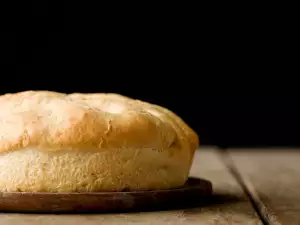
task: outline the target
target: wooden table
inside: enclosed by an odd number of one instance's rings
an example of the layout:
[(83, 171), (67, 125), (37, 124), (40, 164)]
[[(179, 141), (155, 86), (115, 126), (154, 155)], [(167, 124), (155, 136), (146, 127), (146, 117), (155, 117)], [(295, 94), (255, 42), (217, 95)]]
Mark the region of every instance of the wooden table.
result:
[(0, 214), (0, 224), (7, 225), (61, 225), (59, 224), (68, 225), (80, 224), (89, 225), (98, 225), (102, 224), (113, 225), (119, 224), (122, 225), (132, 224), (143, 225), (179, 225), (183, 224), (192, 225), (197, 224), (210, 225), (214, 224), (227, 225), (233, 225), (237, 224), (248, 225), (278, 224), (287, 225), (300, 225), (300, 152), (286, 149), (247, 149), (229, 150), (222, 152), (214, 148), (202, 148), (196, 152), (191, 172), (191, 176), (203, 178), (211, 181), (214, 189), (214, 194), (210, 203), (205, 206), (196, 208), (153, 212), (129, 213), (116, 214), (68, 215), (25, 214), (3, 213)]

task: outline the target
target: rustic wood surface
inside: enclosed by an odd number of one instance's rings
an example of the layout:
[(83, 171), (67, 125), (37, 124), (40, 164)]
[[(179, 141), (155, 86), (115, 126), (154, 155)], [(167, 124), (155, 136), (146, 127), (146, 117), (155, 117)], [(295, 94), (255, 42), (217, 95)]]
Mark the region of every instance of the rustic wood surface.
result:
[(260, 149), (252, 150), (238, 149), (236, 150), (231, 150), (229, 155), (242, 181), (245, 185), (256, 204), (258, 209), (265, 218), (269, 224), (296, 225), (300, 225), (300, 150), (290, 149)]
[(125, 212), (157, 210), (164, 210), (164, 209), (189, 207), (193, 205), (205, 204), (212, 194), (212, 184), (207, 180), (196, 178), (189, 178), (185, 185), (183, 187), (171, 189), (146, 191), (124, 192), (109, 192), (87, 193), (27, 193), (18, 192), (0, 193), (0, 212), (15, 212), (54, 213), (98, 213)]
[(235, 179), (229, 172), (222, 161), (220, 155), (213, 148), (209, 149), (202, 149), (196, 153), (193, 165), (191, 171), (191, 176), (202, 178), (212, 182), (214, 194), (210, 200), (204, 205), (192, 208), (151, 212), (102, 214), (79, 214), (75, 215), (65, 214), (60, 215), (36, 214), (0, 213), (0, 224), (11, 225), (32, 225), (39, 224), (48, 225), (57, 224), (72, 225), (76, 224), (95, 225), (104, 224), (111, 225), (120, 224), (125, 225), (129, 224), (150, 225), (170, 224), (175, 225), (183, 224), (192, 225), (196, 224), (209, 225), (213, 224), (228, 225), (242, 224), (249, 225), (262, 225), (261, 221), (252, 207), (248, 199), (245, 195)]

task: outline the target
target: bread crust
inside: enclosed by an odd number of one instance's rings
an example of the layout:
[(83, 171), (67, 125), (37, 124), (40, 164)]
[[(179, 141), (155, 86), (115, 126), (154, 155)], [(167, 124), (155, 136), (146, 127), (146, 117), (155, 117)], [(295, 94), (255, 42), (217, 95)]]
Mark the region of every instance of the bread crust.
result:
[[(7, 171), (0, 173), (0, 191), (39, 191), (43, 190), (50, 191), (72, 191), (119, 190), (123, 188), (136, 189), (140, 187), (148, 189), (170, 187), (182, 184), (187, 178), (189, 169), (191, 165), (194, 152), (199, 145), (199, 139), (197, 134), (179, 117), (171, 111), (163, 107), (112, 93), (83, 94), (79, 93), (67, 94), (48, 91), (26, 91), (12, 94), (7, 94), (0, 96), (0, 171)], [(131, 170), (143, 163), (139, 168), (155, 178), (142, 184), (142, 179), (131, 185), (124, 181), (117, 182), (119, 175), (114, 178), (108, 176), (100, 182), (88, 185), (80, 189), (77, 181), (69, 186), (57, 177), (52, 181), (54, 185), (45, 185), (45, 180), (38, 175), (29, 177), (28, 173), (31, 164), (34, 171), (43, 170), (43, 164), (39, 164), (39, 159), (48, 157), (51, 166), (59, 168), (59, 157), (74, 161), (79, 160), (78, 155), (83, 159), (92, 153), (107, 162), (96, 160), (93, 162), (104, 166), (96, 170), (83, 168), (95, 168), (94, 163), (83, 162), (78, 168), (78, 174), (88, 177), (92, 174), (97, 174), (101, 177), (108, 165), (115, 165), (112, 160), (122, 156), (126, 158), (126, 154), (133, 154), (139, 152), (136, 162), (131, 165)], [(154, 157), (147, 166), (146, 151), (154, 151), (157, 157), (163, 157), (168, 172), (174, 179), (170, 178), (165, 184), (155, 168)], [(8, 174), (17, 173), (8, 163), (22, 163), (14, 156), (26, 161), (27, 172), (21, 172), (18, 176), (19, 183)], [(63, 173), (60, 168), (55, 171), (65, 175), (62, 179), (69, 177), (74, 180), (74, 174)], [(116, 166), (115, 174), (121, 173), (123, 166)], [(126, 171), (131, 177), (135, 171)], [(70, 168), (77, 167), (75, 162)], [(159, 169), (164, 163), (160, 161)], [(146, 172), (150, 168), (155, 170)], [(113, 183), (120, 183), (114, 187)], [(143, 150), (146, 154), (140, 154)], [(46, 172), (43, 176), (49, 176)], [(157, 176), (157, 182), (153, 182)], [(149, 166), (151, 162), (154, 167)], [(35, 183), (39, 185), (31, 185)]]

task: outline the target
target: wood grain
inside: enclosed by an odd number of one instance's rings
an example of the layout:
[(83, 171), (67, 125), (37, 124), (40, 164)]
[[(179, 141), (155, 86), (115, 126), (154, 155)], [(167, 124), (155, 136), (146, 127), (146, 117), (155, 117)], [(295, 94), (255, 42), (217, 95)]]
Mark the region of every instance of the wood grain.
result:
[(110, 225), (122, 224), (123, 225), (133, 224), (144, 225), (183, 225), (211, 225), (215, 224), (222, 225), (263, 225), (248, 200), (235, 180), (230, 174), (214, 149), (201, 149), (203, 150), (197, 151), (191, 171), (191, 176), (202, 178), (211, 181), (213, 185), (214, 194), (207, 204), (198, 207), (175, 210), (156, 211), (148, 212), (125, 213), (103, 214), (87, 214), (67, 215), (69, 214), (57, 215), (27, 214), (16, 214), (4, 213), (0, 214), (0, 224), (11, 225), (17, 224), (20, 225), (32, 225), (39, 224), (48, 225), (57, 224), (72, 225), (76, 224), (95, 225), (103, 224)]
[(254, 149), (246, 150), (239, 149), (230, 151), (230, 156), (237, 170), (261, 212), (266, 218), (271, 225), (275, 224), (292, 225), (300, 225), (300, 150), (296, 151), (291, 149)]

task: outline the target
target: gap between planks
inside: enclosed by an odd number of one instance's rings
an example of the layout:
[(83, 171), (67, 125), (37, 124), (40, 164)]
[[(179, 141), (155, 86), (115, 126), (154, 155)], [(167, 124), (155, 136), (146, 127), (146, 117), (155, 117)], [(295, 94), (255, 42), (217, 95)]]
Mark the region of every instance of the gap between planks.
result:
[(251, 203), (254, 209), (260, 218), (263, 224), (266, 225), (282, 225), (276, 218), (275, 214), (273, 213), (271, 209), (264, 204), (260, 199), (257, 193), (250, 180), (238, 170), (235, 164), (228, 151), (228, 149), (224, 148), (219, 148), (218, 151), (221, 159), (229, 171), (236, 180)]

